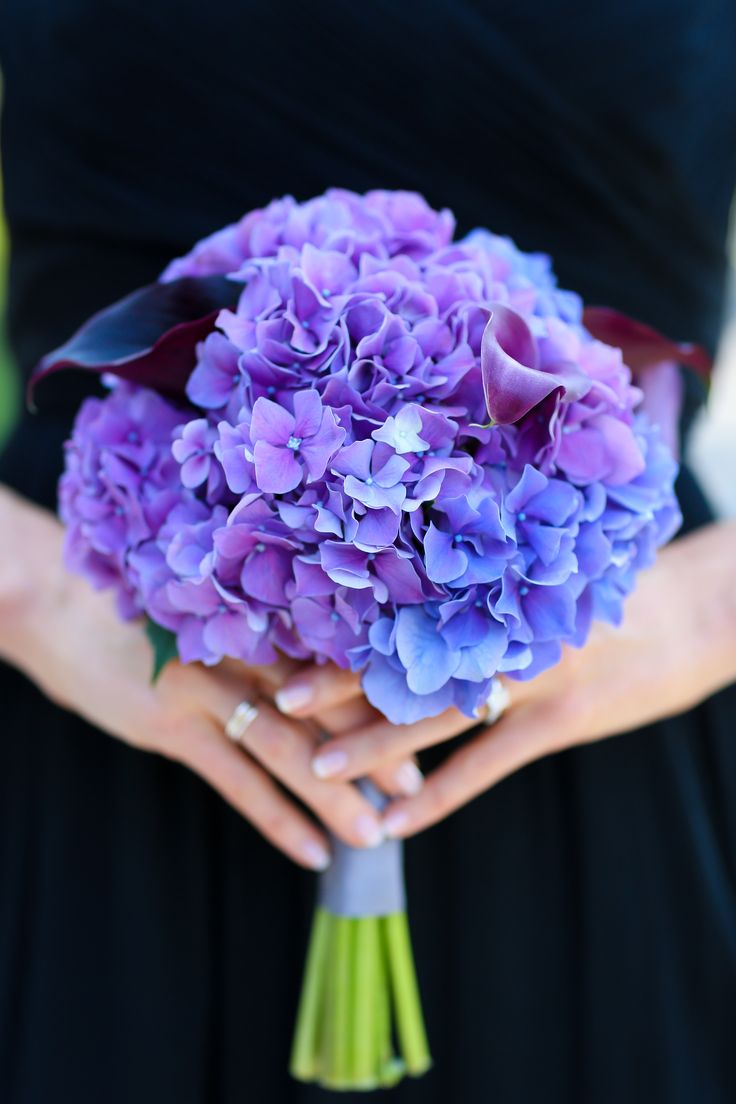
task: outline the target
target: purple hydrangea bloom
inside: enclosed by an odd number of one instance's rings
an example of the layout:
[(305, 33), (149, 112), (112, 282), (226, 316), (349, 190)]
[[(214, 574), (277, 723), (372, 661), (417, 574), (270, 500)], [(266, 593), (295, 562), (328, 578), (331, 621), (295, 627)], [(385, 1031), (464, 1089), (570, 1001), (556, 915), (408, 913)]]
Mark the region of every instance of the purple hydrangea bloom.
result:
[(145, 607), (136, 575), (128, 560), (131, 552), (154, 542), (160, 528), (175, 507), (193, 497), (192, 492), (182, 484), (178, 465), (170, 452), (173, 435), (186, 413), (153, 392), (121, 382), (103, 399), (89, 399), (83, 404), (65, 451), (65, 470), (59, 486), (60, 515), (66, 526), (65, 558), (68, 568), (86, 575), (95, 586), (116, 588), (119, 607), (124, 616), (138, 615)]
[(115, 385), (107, 398), (85, 402), (67, 450), (60, 509), (67, 526), (67, 562), (98, 585), (116, 587), (123, 616), (145, 614), (176, 633), (181, 659), (213, 664), (230, 655), (247, 663), (269, 663), (279, 654), (360, 669), (367, 698), (392, 721), (404, 724), (455, 706), (471, 716), (485, 699), (498, 671), (525, 679), (557, 661), (563, 644), (582, 645), (596, 619), (616, 623), (637, 576), (680, 523), (673, 487), (676, 466), (618, 348), (594, 340), (584, 327), (580, 297), (558, 288), (547, 256), (521, 253), (509, 239), (480, 230), (456, 242), (453, 216), (412, 193), (333, 190), (304, 204), (285, 196), (206, 239), (168, 267), (161, 280), (225, 273), (243, 288), (236, 307), (224, 309), (198, 350), (183, 406), (138, 385)]
[(256, 482), (260, 490), (265, 492), (284, 493), (291, 491), (304, 480), (311, 482), (321, 479), (330, 461), (337, 452), (346, 435), (330, 408), (323, 408), (318, 390), (297, 391), (293, 396), (293, 414), (282, 406), (263, 397), (257, 398), (252, 411), (250, 426)]

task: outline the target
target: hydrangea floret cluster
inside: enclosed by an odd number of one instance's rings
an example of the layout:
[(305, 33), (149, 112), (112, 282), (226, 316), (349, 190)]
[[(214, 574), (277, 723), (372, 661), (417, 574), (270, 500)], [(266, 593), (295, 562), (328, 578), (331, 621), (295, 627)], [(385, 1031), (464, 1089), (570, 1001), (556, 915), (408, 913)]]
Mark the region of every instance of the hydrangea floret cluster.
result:
[(584, 325), (581, 299), (558, 288), (548, 257), (520, 252), (510, 240), (482, 230), (453, 241), (454, 218), (411, 193), (331, 191), (305, 203), (286, 196), (205, 240), (166, 269), (161, 281), (226, 274), (238, 293), (199, 344), (184, 398), (166, 396), (139, 383), (109, 379), (109, 395), (85, 402), (68, 445), (60, 496), (68, 565), (102, 587), (115, 587), (124, 617), (142, 614), (175, 633), (181, 659), (216, 665), (225, 655), (261, 665), (280, 653), (361, 670), (366, 697), (394, 723), (408, 723), (455, 706), (471, 717), (485, 700), (497, 671), (525, 679), (558, 661), (563, 643), (582, 645), (595, 619), (616, 623), (637, 576), (680, 523), (673, 487), (676, 465), (656, 428), (640, 410), (641, 394), (619, 349), (593, 338)]

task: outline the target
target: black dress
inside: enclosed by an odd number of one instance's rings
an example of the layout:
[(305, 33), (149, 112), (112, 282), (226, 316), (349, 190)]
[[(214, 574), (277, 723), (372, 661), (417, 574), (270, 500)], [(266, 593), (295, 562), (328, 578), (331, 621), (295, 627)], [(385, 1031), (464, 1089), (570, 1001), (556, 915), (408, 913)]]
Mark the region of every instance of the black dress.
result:
[[(25, 372), (95, 309), (156, 276), (167, 261), (205, 233), (286, 191), (305, 199), (329, 186), (414, 188), (456, 211), (461, 231), (482, 224), (554, 255), (562, 284), (646, 320), (674, 337), (715, 344), (722, 307), (727, 214), (736, 176), (736, 8), (731, 0), (567, 0), (530, 4), (375, 0), (370, 3), (273, 4), (226, 0), (2, 0), (0, 53), (4, 74), (3, 163), (12, 247), (9, 328), (16, 357)], [(396, 1089), (391, 1100), (435, 1104), (731, 1104), (736, 1098), (736, 694), (731, 689), (686, 715), (651, 728), (536, 762), (407, 846), (410, 914), (436, 1067), (427, 1077)], [(314, 880), (282, 858), (195, 776), (167, 761), (129, 749), (47, 703), (20, 675), (4, 669), (0, 679), (0, 1100), (5, 1104), (305, 1104), (329, 1098), (288, 1080), (286, 1065)], [(45, 387), (41, 414), (23, 417), (0, 462), (0, 479), (52, 507), (63, 439), (82, 391), (67, 378)], [(708, 509), (687, 472), (680, 491), (689, 528), (708, 521)]]

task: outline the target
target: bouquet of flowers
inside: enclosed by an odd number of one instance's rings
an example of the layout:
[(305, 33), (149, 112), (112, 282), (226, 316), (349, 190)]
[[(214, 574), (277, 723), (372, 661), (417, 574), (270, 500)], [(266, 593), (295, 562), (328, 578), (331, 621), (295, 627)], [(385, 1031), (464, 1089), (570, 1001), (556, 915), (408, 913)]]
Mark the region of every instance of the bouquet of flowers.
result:
[[(83, 403), (68, 448), (59, 492), (68, 566), (99, 587), (115, 587), (122, 617), (146, 616), (161, 654), (214, 665), (227, 655), (249, 664), (269, 664), (279, 655), (359, 669), (366, 698), (394, 724), (410, 723), (455, 706), (471, 719), (481, 714), (499, 674), (527, 679), (558, 661), (564, 644), (583, 645), (595, 619), (616, 623), (637, 576), (680, 523), (673, 485), (677, 465), (643, 404), (631, 371), (669, 360), (700, 362), (700, 354), (604, 308), (584, 311), (578, 295), (558, 288), (547, 256), (520, 252), (509, 239), (481, 230), (453, 241), (454, 218), (410, 193), (331, 191), (302, 204), (287, 196), (207, 238), (169, 265), (158, 281), (98, 314), (40, 366), (40, 374), (71, 366), (103, 373), (110, 393)], [(374, 1087), (427, 1069), (429, 1059), (406, 923), (399, 843), (361, 852), (339, 844), (323, 883), (310, 946), (291, 1066), (295, 1076), (337, 1088)]]

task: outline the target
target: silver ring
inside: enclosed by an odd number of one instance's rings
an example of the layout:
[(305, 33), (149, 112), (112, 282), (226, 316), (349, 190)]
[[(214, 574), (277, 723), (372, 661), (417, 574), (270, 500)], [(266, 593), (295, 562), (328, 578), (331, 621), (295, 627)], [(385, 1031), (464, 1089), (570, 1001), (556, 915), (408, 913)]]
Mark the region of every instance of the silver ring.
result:
[(225, 726), (225, 735), (235, 743), (242, 744), (247, 731), (256, 719), (259, 712), (258, 707), (246, 700), (242, 700), (236, 707)]
[(492, 726), (498, 721), (508, 708), (511, 701), (510, 694), (506, 686), (496, 678), (492, 685), (491, 690), (485, 702), (479, 709), (477, 714), (480, 721), (487, 726)]

